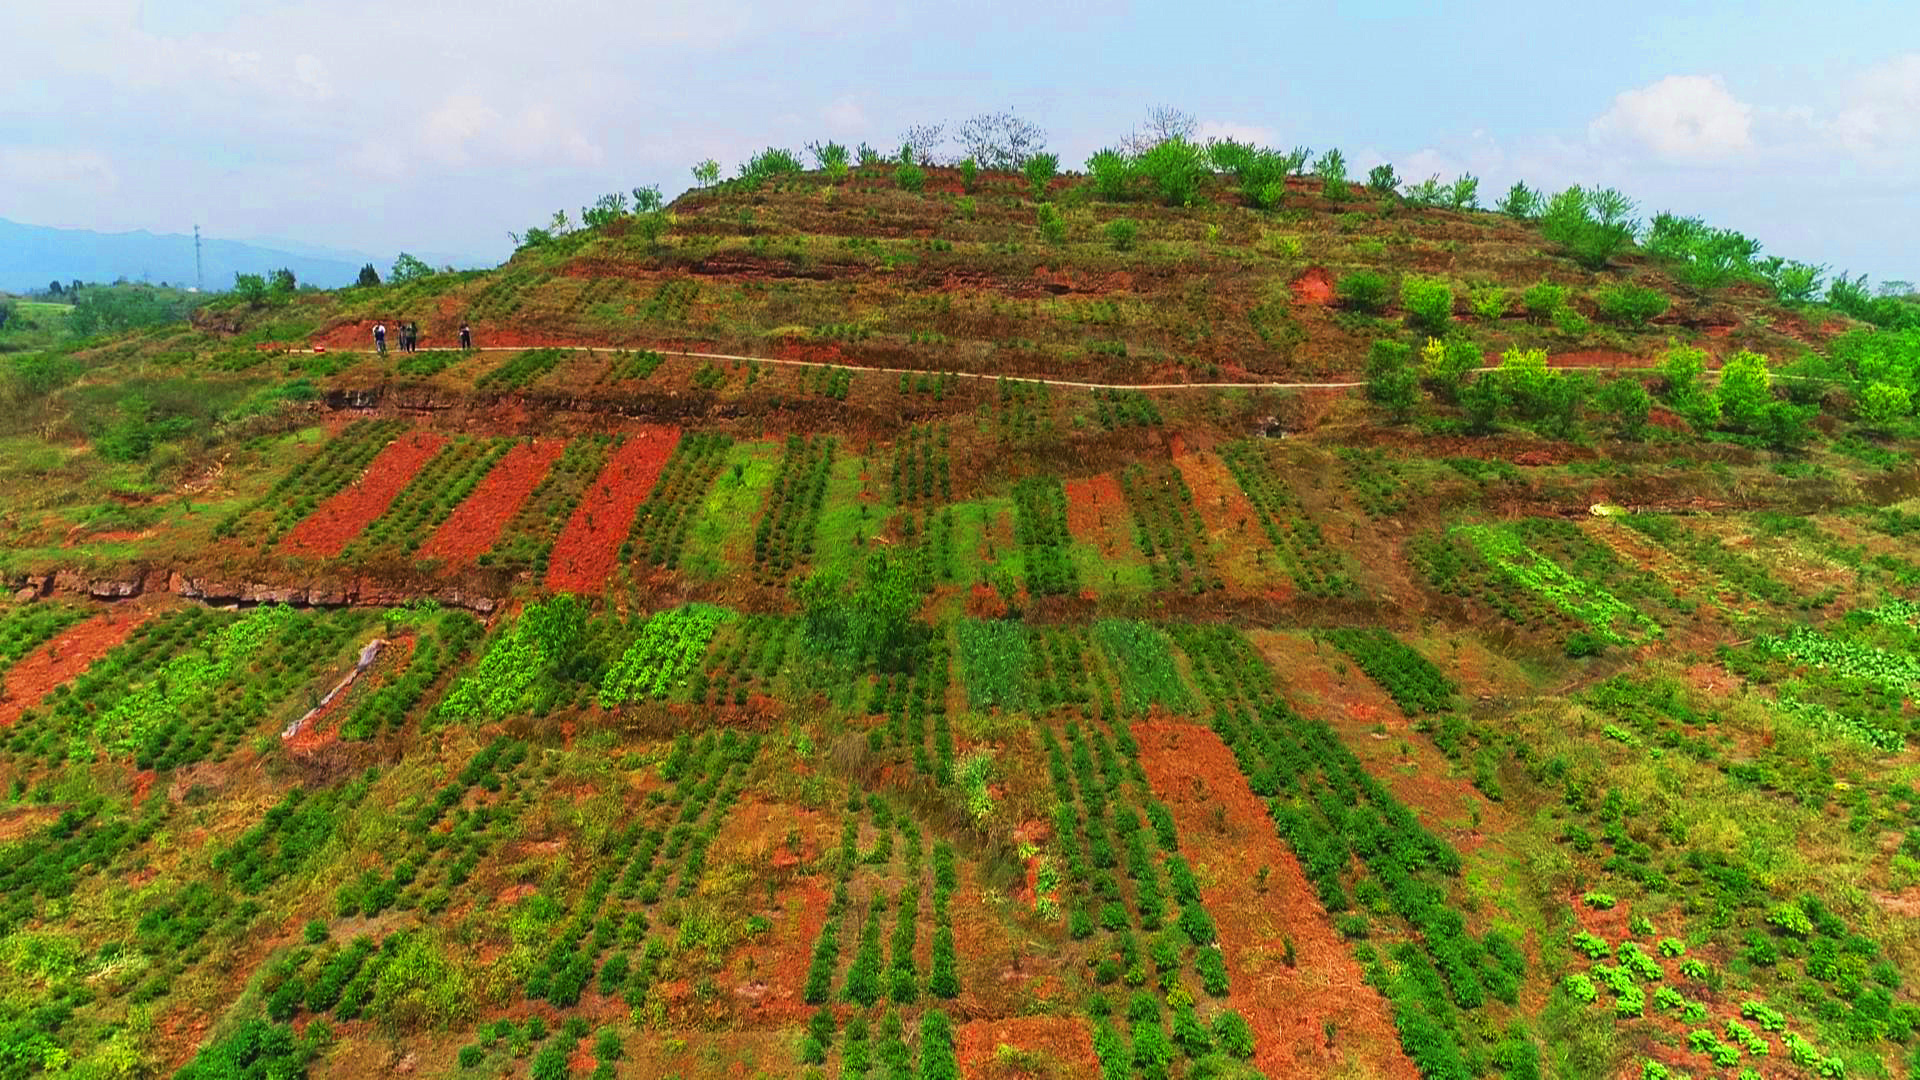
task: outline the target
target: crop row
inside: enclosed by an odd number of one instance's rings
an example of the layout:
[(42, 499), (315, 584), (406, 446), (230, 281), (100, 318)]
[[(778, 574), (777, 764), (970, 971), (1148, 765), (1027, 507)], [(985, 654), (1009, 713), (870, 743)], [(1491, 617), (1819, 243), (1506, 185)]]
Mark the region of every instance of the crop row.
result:
[(7, 858), (0, 861), (0, 935), (9, 934), (35, 917), (39, 899), (60, 900), (71, 895), (85, 877), (110, 872), (120, 858), (145, 845), (165, 823), (172, 804), (168, 799), (149, 800), (137, 820), (107, 815), (105, 806), (97, 800), (66, 807), (54, 821), (7, 844)]
[(894, 504), (898, 506), (918, 505), (936, 499), (952, 501), (952, 487), (948, 448), (948, 432), (945, 425), (915, 425), (896, 443), (891, 465), (891, 485)]
[(729, 611), (709, 605), (695, 604), (650, 616), (631, 645), (607, 673), (599, 692), (599, 702), (604, 708), (631, 702), (663, 699), (671, 691), (683, 685), (704, 656), (716, 630), (723, 620), (736, 617)]
[(478, 377), (474, 384), (477, 390), (508, 390), (525, 388), (549, 372), (563, 360), (573, 355), (572, 351), (564, 349), (538, 348), (521, 352)]
[(1521, 627), (1542, 629), (1563, 638), (1570, 654), (1592, 653), (1609, 644), (1620, 644), (1659, 634), (1658, 624), (1599, 584), (1569, 572), (1560, 564), (1526, 544), (1512, 526), (1459, 525), (1445, 532), (1421, 535), (1410, 544), (1411, 561), (1435, 587), (1445, 593), (1481, 601)]
[(374, 523), (348, 544), (342, 555), (350, 558), (385, 548), (411, 554), (424, 542), (429, 534), (447, 519), (513, 445), (510, 439), (460, 436), (443, 449), (420, 470)]
[(1289, 571), (1299, 591), (1311, 597), (1335, 597), (1347, 594), (1354, 585), (1337, 551), (1328, 545), (1320, 529), (1283, 480), (1275, 475), (1261, 450), (1253, 442), (1243, 441), (1227, 445), (1221, 456), (1235, 480), (1250, 501), (1262, 527), (1276, 551), (1287, 561)]
[(0, 673), (28, 654), (54, 638), (62, 631), (88, 617), (90, 612), (82, 606), (60, 603), (31, 603), (6, 611), (0, 618)]
[(913, 395), (931, 395), (935, 401), (940, 401), (955, 388), (957, 377), (954, 372), (924, 372), (916, 373), (902, 372), (899, 377), (898, 392), (901, 396)]
[(476, 564), (530, 574), (537, 579), (544, 578), (559, 522), (567, 520), (578, 506), (588, 486), (601, 471), (616, 442), (611, 436), (594, 435), (572, 439), (530, 496), (520, 504), (503, 528), (489, 551), (477, 557)]
[(805, 565), (813, 557), (816, 533), (833, 464), (837, 440), (831, 436), (794, 436), (788, 436), (780, 465), (768, 494), (754, 539), (754, 569), (756, 581), (768, 585), (779, 584), (799, 565)]
[[(1231, 985), (1217, 942), (1217, 929), (1201, 898), (1199, 880), (1182, 854), (1173, 817), (1153, 796), (1139, 760), (1139, 748), (1123, 723), (1111, 728), (1067, 722), (1064, 749), (1047, 725), (1040, 728), (1054, 794), (1053, 825), (1065, 875), (1059, 891), (1070, 937), (1084, 941), (1100, 931), (1108, 935), (1092, 960), (1094, 983), (1105, 987), (1118, 982), (1138, 990), (1151, 980), (1160, 992), (1191, 1002), (1181, 985), (1180, 970), (1190, 964), (1207, 996), (1226, 997)], [(1151, 935), (1143, 952), (1138, 934)]]
[[(342, 883), (335, 891), (334, 904), (337, 915), (373, 917), (391, 908), (437, 912), (449, 905), (453, 892), (464, 885), (480, 861), (513, 832), (515, 818), (533, 802), (527, 788), (530, 748), (523, 743), (501, 736), (479, 749), (458, 774), (404, 816), (404, 828), (381, 845), (379, 864)], [(481, 801), (470, 810), (464, 805), (476, 788), (498, 797), (492, 803)], [(440, 828), (441, 821), (452, 818), (452, 828)]]
[(622, 350), (612, 354), (599, 380), (602, 384), (626, 381), (643, 381), (651, 376), (662, 364), (665, 358), (661, 353), (650, 350), (635, 352)]
[(1800, 602), (1791, 589), (1772, 577), (1763, 565), (1751, 557), (1732, 550), (1713, 537), (1691, 530), (1670, 515), (1638, 513), (1620, 518), (1625, 524), (1672, 553), (1715, 574), (1733, 589), (1759, 600), (1782, 606), (1799, 606)]
[[(919, 774), (950, 784), (953, 777), (953, 745), (948, 722), (947, 693), (950, 679), (951, 655), (946, 636), (938, 633), (930, 637), (907, 671), (880, 673), (875, 682), (866, 708), (870, 716), (885, 716), (885, 723), (870, 727), (867, 738), (870, 752), (879, 753), (888, 747), (909, 751)], [(930, 720), (932, 751), (928, 750)]]
[(466, 308), (472, 320), (484, 320), (491, 323), (508, 323), (517, 315), (528, 293), (545, 284), (550, 278), (550, 274), (529, 268), (507, 270), (494, 277), (474, 295)]
[(850, 391), (854, 373), (850, 368), (837, 367), (803, 367), (798, 382), (802, 390), (819, 394), (834, 400), (844, 401)]
[(1052, 476), (1036, 476), (1019, 480), (1014, 489), (1016, 515), (1015, 536), (1021, 549), (1028, 591), (1035, 596), (1071, 594), (1078, 589), (1077, 575), (1069, 546), (1071, 542), (1066, 516), (1066, 496), (1060, 481)]
[(1164, 465), (1150, 469), (1136, 463), (1121, 472), (1120, 483), (1135, 523), (1136, 544), (1147, 559), (1157, 587), (1166, 588), (1182, 587), (1195, 594), (1224, 587), (1215, 565), (1204, 525), (1193, 508), (1193, 496), (1178, 470)]
[(354, 422), (336, 436), (324, 442), (317, 452), (297, 463), (272, 486), (265, 495), (223, 519), (212, 532), (217, 539), (237, 535), (246, 518), (263, 508), (272, 512), (259, 546), (271, 549), (287, 531), (314, 512), (321, 503), (357, 479), (384, 447), (406, 428), (402, 421), (377, 421), (363, 420)]
[(480, 622), (464, 612), (447, 610), (408, 610), (397, 617), (389, 614), (389, 621), (412, 625), (415, 630), (414, 644), (403, 671), (357, 701), (339, 731), (341, 738), (352, 740), (371, 738), (383, 730), (398, 730), (429, 691), (438, 686), (445, 674), (462, 666), (483, 632)]
[(696, 668), (689, 678), (690, 698), (694, 703), (743, 706), (754, 696), (773, 697), (776, 689), (775, 681), (784, 669), (785, 657), (798, 625), (794, 619), (777, 615), (754, 614), (742, 617), (730, 623), (733, 632), (716, 638), (713, 661)]
[(1406, 506), (1406, 482), (1398, 465), (1378, 450), (1344, 448), (1338, 451), (1348, 483), (1362, 509), (1373, 519), (1390, 517), (1403, 511)]
[(394, 370), (397, 374), (418, 378), (429, 378), (442, 372), (462, 358), (463, 353), (440, 349), (430, 351), (399, 354)]
[(631, 549), (626, 557), (674, 570), (696, 510), (722, 468), (731, 439), (721, 434), (692, 432), (683, 436), (662, 469), (649, 495), (636, 514), (628, 542)]
[(1377, 627), (1358, 628), (1344, 627), (1329, 631), (1327, 637), (1353, 660), (1369, 678), (1386, 690), (1403, 712), (1409, 715), (1438, 713), (1451, 707), (1458, 688), (1421, 654), (1384, 629)]
[(1140, 391), (1103, 389), (1095, 391), (1096, 418), (1103, 430), (1111, 431), (1117, 428), (1157, 426), (1162, 423), (1162, 418), (1156, 406), (1146, 394)]
[(1053, 433), (1051, 392), (1047, 384), (1022, 380), (1001, 378), (997, 384), (997, 401), (996, 426), (1000, 440), (1008, 445), (1026, 445)]
[(1195, 704), (1174, 660), (1172, 642), (1162, 630), (1137, 620), (1104, 619), (1093, 624), (1092, 635), (1107, 656), (1116, 677), (1121, 711), (1124, 715), (1143, 716), (1155, 705), (1177, 714), (1192, 713)]

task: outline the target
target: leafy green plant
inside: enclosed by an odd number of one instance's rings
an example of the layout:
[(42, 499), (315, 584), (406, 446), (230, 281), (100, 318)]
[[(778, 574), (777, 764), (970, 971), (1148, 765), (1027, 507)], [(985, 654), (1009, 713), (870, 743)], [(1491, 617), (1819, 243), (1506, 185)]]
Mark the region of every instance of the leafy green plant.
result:
[(1453, 307), (1453, 292), (1451, 286), (1443, 280), (1410, 274), (1402, 278), (1400, 285), (1400, 301), (1414, 325), (1435, 333), (1441, 332), (1451, 323)]
[(1524, 182), (1516, 181), (1495, 207), (1497, 212), (1523, 221), (1535, 219), (1541, 211), (1542, 201), (1540, 194), (1529, 188)]
[(1601, 289), (1596, 295), (1597, 308), (1603, 317), (1637, 329), (1665, 312), (1669, 306), (1667, 297), (1658, 290), (1623, 282)]
[(1492, 284), (1473, 287), (1469, 292), (1469, 304), (1475, 315), (1483, 322), (1496, 322), (1505, 316), (1511, 306), (1511, 293), (1506, 289)]
[(896, 166), (894, 173), (895, 184), (900, 190), (918, 193), (925, 189), (927, 174), (924, 168), (914, 162), (903, 162)]
[(1105, 231), (1110, 244), (1116, 251), (1128, 251), (1133, 249), (1138, 235), (1138, 223), (1128, 218), (1121, 218), (1108, 222)]
[(1601, 269), (1619, 252), (1634, 241), (1640, 227), (1632, 217), (1635, 204), (1613, 189), (1588, 190), (1576, 185), (1550, 197), (1540, 215), (1542, 233), (1549, 242), (1559, 247), (1579, 264), (1590, 269)]
[(1356, 310), (1371, 313), (1378, 313), (1385, 310), (1390, 293), (1388, 280), (1380, 274), (1372, 271), (1360, 270), (1343, 275), (1336, 283), (1335, 294), (1346, 305)]
[(1031, 197), (1037, 201), (1045, 198), (1058, 171), (1059, 160), (1057, 155), (1052, 153), (1036, 153), (1028, 157), (1021, 170), (1029, 184)]
[(1065, 242), (1067, 230), (1065, 220), (1052, 202), (1041, 202), (1036, 209), (1036, 221), (1042, 236), (1048, 243), (1057, 245)]

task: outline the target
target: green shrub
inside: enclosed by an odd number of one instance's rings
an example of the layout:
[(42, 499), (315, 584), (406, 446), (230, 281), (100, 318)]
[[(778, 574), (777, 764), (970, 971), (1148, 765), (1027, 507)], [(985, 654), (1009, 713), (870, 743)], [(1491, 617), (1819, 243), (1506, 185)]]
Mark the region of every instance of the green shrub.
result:
[(1347, 306), (1356, 310), (1369, 313), (1378, 313), (1385, 310), (1390, 293), (1388, 280), (1377, 272), (1362, 270), (1343, 275), (1336, 283), (1335, 291), (1338, 298)]
[(1622, 376), (1609, 381), (1600, 392), (1596, 400), (1597, 407), (1610, 418), (1617, 433), (1626, 438), (1638, 438), (1644, 433), (1651, 411), (1651, 398), (1643, 384), (1636, 377)]
[(1537, 322), (1548, 322), (1560, 311), (1566, 308), (1570, 293), (1569, 289), (1542, 280), (1522, 292), (1522, 304), (1530, 318)]
[(958, 167), (961, 178), (963, 190), (968, 193), (972, 193), (977, 189), (979, 172), (979, 167), (977, 163), (971, 156), (962, 161)]
[(1052, 153), (1038, 153), (1028, 158), (1023, 168), (1023, 172), (1029, 183), (1032, 196), (1036, 201), (1046, 198), (1052, 181), (1058, 173), (1058, 156)]
[(1366, 394), (1369, 399), (1397, 416), (1405, 416), (1417, 402), (1417, 377), (1410, 362), (1411, 348), (1404, 343), (1388, 340), (1378, 340), (1373, 343), (1368, 357)]
[(457, 1055), (458, 1066), (464, 1069), (471, 1069), (477, 1067), (485, 1057), (485, 1050), (477, 1044), (468, 1044), (460, 1048)]
[(1516, 181), (1495, 208), (1498, 212), (1520, 220), (1531, 220), (1538, 216), (1541, 208), (1541, 196), (1522, 182)]
[(1108, 223), (1105, 230), (1109, 242), (1114, 249), (1120, 251), (1128, 251), (1133, 249), (1138, 235), (1138, 224), (1130, 218), (1119, 218)]
[(1632, 219), (1633, 203), (1617, 191), (1610, 189), (1588, 191), (1576, 185), (1550, 198), (1540, 216), (1542, 235), (1585, 268), (1602, 269), (1612, 257), (1632, 242), (1638, 232), (1638, 223)]
[(1660, 291), (1627, 283), (1620, 283), (1600, 290), (1596, 296), (1597, 307), (1602, 317), (1637, 329), (1665, 312), (1669, 305), (1668, 298)]
[(1391, 194), (1397, 191), (1400, 182), (1392, 164), (1383, 164), (1373, 167), (1368, 173), (1367, 187), (1376, 193)]
[(927, 178), (926, 171), (918, 165), (910, 162), (904, 162), (895, 167), (894, 178), (896, 186), (902, 190), (918, 193), (924, 190)]
[(1150, 183), (1167, 205), (1179, 207), (1190, 206), (1198, 199), (1201, 182), (1206, 173), (1205, 155), (1200, 147), (1183, 137), (1175, 137), (1163, 141), (1141, 155), (1136, 162), (1137, 172)]
[(1128, 198), (1139, 171), (1130, 157), (1121, 151), (1113, 149), (1103, 149), (1092, 155), (1085, 164), (1095, 196), (1106, 201), (1118, 201)]
[(1504, 317), (1511, 306), (1511, 296), (1507, 289), (1491, 285), (1474, 287), (1469, 293), (1469, 304), (1477, 318), (1485, 322), (1495, 322)]
[(1044, 202), (1039, 204), (1036, 211), (1037, 223), (1043, 238), (1050, 244), (1060, 244), (1066, 240), (1066, 223), (1053, 202)]
[(1240, 1013), (1232, 1009), (1226, 1009), (1217, 1014), (1213, 1022), (1213, 1038), (1220, 1048), (1236, 1058), (1247, 1059), (1253, 1055), (1255, 1048), (1253, 1033), (1250, 1025)]
[(1409, 274), (1401, 280), (1400, 300), (1410, 319), (1416, 326), (1435, 333), (1441, 332), (1450, 324), (1453, 310), (1453, 290), (1444, 280)]

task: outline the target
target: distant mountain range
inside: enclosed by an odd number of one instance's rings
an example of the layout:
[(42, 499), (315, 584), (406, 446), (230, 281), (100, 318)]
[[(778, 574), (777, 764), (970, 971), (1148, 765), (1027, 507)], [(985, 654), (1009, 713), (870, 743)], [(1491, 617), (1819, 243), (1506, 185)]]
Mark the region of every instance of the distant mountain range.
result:
[[(52, 281), (111, 282), (120, 278), (190, 287), (196, 282), (193, 236), (144, 232), (107, 233), (21, 224), (0, 218), (0, 291), (17, 292), (44, 288)], [(384, 277), (393, 263), (394, 253), (382, 256), (284, 241), (244, 242), (202, 237), (202, 278), (210, 292), (231, 288), (236, 273), (265, 274), (281, 268), (291, 269), (300, 283), (332, 288), (353, 284), (362, 265), (372, 262)], [(488, 260), (426, 252), (414, 253), (434, 266), (470, 267), (492, 265)]]

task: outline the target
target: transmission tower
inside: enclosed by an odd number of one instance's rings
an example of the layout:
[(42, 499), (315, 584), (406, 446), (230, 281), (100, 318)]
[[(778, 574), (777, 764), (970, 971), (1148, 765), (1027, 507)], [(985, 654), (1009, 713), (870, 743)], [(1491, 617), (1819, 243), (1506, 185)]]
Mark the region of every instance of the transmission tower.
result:
[(202, 270), (200, 227), (195, 223), (194, 228), (194, 235), (196, 266), (196, 292), (204, 291), (204, 286)]

